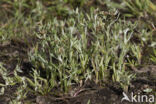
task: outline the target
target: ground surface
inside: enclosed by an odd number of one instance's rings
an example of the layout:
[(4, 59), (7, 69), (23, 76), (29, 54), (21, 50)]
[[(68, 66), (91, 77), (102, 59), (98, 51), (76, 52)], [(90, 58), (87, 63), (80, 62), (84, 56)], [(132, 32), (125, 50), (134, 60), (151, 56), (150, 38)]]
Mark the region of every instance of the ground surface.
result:
[[(122, 95), (123, 90), (120, 88), (119, 83), (115, 83), (110, 80), (103, 85), (98, 85), (93, 81), (88, 81), (81, 87), (76, 87), (75, 93), (76, 94), (72, 97), (68, 95), (64, 96), (59, 96), (57, 97), (52, 95), (42, 96), (35, 96), (30, 94), (28, 98), (24, 101), (26, 104), (30, 102), (34, 104), (87, 104), (88, 102), (92, 102), (89, 104), (121, 104)], [(18, 57), (22, 59), (20, 66), (24, 72), (22, 75), (27, 76), (30, 71), (32, 67), (31, 63), (29, 62), (28, 61), (26, 52), (31, 50), (31, 45), (30, 47), (25, 44), (22, 40), (16, 41), (12, 40), (5, 43), (0, 46), (1, 52), (2, 53), (6, 53), (8, 54), (1, 55), (1, 60), (2, 62), (6, 62), (6, 68), (9, 70), (10, 76), (13, 74), (13, 70), (16, 66), (18, 62), (17, 61)], [(156, 89), (156, 68), (155, 64), (150, 66), (146, 66), (142, 68), (138, 69), (140, 71), (138, 72), (133, 71), (138, 75), (136, 79), (131, 81), (131, 85), (129, 87), (129, 92), (126, 93), (128, 93), (135, 92), (136, 94), (141, 93), (143, 93), (143, 90), (147, 88)], [(16, 90), (18, 85), (12, 87), (11, 85), (7, 90), (4, 96), (3, 94), (0, 99), (1, 104), (8, 104), (13, 98), (14, 91)], [(133, 102), (134, 103), (122, 102), (122, 103), (123, 104), (136, 104)], [(0, 81), (3, 82), (3, 80), (1, 77)], [(21, 45), (23, 46), (21, 49)], [(144, 104), (142, 103), (141, 103), (139, 104)], [(31, 44), (31, 39), (30, 42)]]

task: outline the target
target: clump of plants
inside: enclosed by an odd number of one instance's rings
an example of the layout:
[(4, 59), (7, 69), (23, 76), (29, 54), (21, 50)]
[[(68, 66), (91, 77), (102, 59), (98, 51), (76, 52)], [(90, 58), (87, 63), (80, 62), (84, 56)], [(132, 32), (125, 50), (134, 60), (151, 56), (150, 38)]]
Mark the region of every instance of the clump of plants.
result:
[[(35, 41), (28, 53), (28, 60), (32, 65), (30, 74), (26, 76), (19, 75), (24, 72), (18, 63), (11, 76), (4, 63), (0, 63), (0, 73), (4, 83), (0, 83), (1, 89), (1, 95), (4, 94), (6, 89), (10, 86), (18, 86), (14, 95), (15, 97), (11, 103), (23, 101), (29, 93), (33, 93), (35, 95), (44, 95), (44, 96), (52, 94), (57, 95), (59, 91), (60, 94), (68, 93), (74, 85), (82, 86), (87, 80), (93, 80), (96, 84), (100, 83), (102, 85), (109, 82), (109, 81), (118, 82), (123, 90), (127, 92), (130, 84), (131, 80), (135, 78), (135, 73), (131, 72), (131, 68), (142, 64), (142, 59), (145, 45), (154, 49), (153, 31), (153, 27), (149, 29), (149, 26), (143, 25), (145, 26), (140, 27), (140, 18), (145, 16), (146, 14), (154, 16), (155, 6), (152, 2), (145, 0), (128, 1), (122, 0), (123, 7), (119, 9), (113, 8), (111, 7), (120, 7), (110, 1), (107, 5), (109, 9), (107, 12), (99, 9), (90, 8), (89, 12), (85, 13), (81, 8), (90, 1), (78, 0), (76, 3), (74, 0), (50, 1), (49, 0), (45, 1), (40, 0), (36, 2), (32, 1), (22, 0), (23, 2), (2, 0), (2, 12), (8, 17), (5, 21), (1, 22), (2, 26), (0, 29), (0, 43), (16, 37), (34, 37), (39, 41)], [(151, 56), (151, 61), (155, 63), (156, 61), (155, 57), (156, 53), (154, 50), (154, 55)], [(140, 17), (134, 21), (128, 20), (127, 17)], [(104, 4), (108, 3), (108, 0), (105, 0)], [(103, 3), (102, 0), (99, 0), (99, 3)], [(3, 11), (8, 10), (7, 14)], [(22, 60), (18, 59), (19, 63)], [(149, 23), (150, 25), (154, 26), (153, 24)], [(123, 12), (119, 10), (125, 10)], [(49, 14), (53, 12), (53, 15)], [(89, 99), (88, 103), (90, 103)]]

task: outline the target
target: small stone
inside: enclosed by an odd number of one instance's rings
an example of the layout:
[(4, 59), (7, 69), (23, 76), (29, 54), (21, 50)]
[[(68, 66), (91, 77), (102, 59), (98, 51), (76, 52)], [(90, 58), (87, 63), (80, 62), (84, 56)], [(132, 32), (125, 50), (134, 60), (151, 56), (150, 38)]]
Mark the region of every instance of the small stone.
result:
[(39, 104), (48, 104), (46, 102), (46, 98), (42, 96), (37, 96), (36, 99), (36, 103)]
[(4, 41), (2, 44), (2, 46), (6, 46), (10, 44), (10, 41)]

